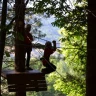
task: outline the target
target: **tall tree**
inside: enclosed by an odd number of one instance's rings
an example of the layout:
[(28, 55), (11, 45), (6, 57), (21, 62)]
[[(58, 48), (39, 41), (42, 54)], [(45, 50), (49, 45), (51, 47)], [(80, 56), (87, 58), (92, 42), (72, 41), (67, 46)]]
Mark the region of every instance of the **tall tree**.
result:
[[(25, 22), (24, 24), (25, 10), (25, 5), (24, 0), (15, 0), (15, 11), (16, 19), (15, 20), (16, 24), (14, 29), (15, 31), (15, 35), (16, 33), (15, 38), (15, 70), (18, 72), (24, 72), (25, 70), (25, 56), (24, 45), (23, 47), (24, 43), (24, 40), (21, 40), (19, 37), (20, 34), (23, 38), (24, 36), (24, 28)], [(20, 92), (16, 92), (16, 96), (26, 96), (26, 92), (24, 92), (26, 91), (22, 92), (18, 91)]]
[(96, 1), (94, 0), (88, 0), (88, 12), (89, 10), (88, 17), (88, 31), (87, 46), (87, 59), (86, 74), (86, 93), (87, 91), (86, 96), (93, 96), (94, 95), (95, 96), (96, 94), (96, 93), (95, 90), (96, 92), (95, 86), (96, 88), (96, 63), (95, 65), (96, 61), (96, 44), (93, 43), (96, 41), (96, 5), (95, 7)]
[[(3, 0), (3, 4), (2, 7), (3, 5), (2, 10), (1, 24), (0, 37), (0, 94), (1, 94), (1, 76), (2, 64), (4, 51), (5, 44), (6, 30), (6, 21), (7, 7), (7, 0)], [(0, 95), (0, 96), (1, 96), (1, 95)]]

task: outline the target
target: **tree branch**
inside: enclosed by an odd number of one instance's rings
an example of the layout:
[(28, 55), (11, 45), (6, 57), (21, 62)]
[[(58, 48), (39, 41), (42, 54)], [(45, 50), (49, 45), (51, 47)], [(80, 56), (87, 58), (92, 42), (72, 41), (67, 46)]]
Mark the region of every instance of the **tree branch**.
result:
[(26, 7), (27, 5), (29, 1), (30, 0), (27, 0), (25, 4)]
[(7, 26), (10, 26), (16, 18), (16, 15), (10, 22)]

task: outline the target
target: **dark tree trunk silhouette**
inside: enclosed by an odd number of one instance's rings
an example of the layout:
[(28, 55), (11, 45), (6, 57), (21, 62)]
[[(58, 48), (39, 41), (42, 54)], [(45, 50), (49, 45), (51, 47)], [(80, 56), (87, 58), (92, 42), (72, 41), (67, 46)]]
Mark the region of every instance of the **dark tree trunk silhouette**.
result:
[(87, 46), (87, 58), (86, 73), (86, 96), (96, 96), (96, 43), (95, 45), (96, 39), (96, 0), (88, 0), (88, 13), (89, 11), (88, 16), (88, 31)]
[(0, 96), (1, 96), (1, 77), (2, 65), (3, 57), (5, 44), (6, 30), (6, 21), (7, 7), (7, 0), (3, 0), (2, 9), (2, 14), (1, 21), (1, 25), (0, 38)]
[[(24, 0), (15, 0), (15, 9), (16, 21), (15, 19), (16, 24), (14, 29), (16, 34), (15, 39), (15, 70), (18, 72), (24, 72), (25, 70), (25, 59), (24, 44), (24, 39), (23, 41), (24, 37), (24, 24), (25, 26), (24, 21), (25, 11), (25, 7)], [(16, 92), (16, 96), (26, 96), (26, 92)]]

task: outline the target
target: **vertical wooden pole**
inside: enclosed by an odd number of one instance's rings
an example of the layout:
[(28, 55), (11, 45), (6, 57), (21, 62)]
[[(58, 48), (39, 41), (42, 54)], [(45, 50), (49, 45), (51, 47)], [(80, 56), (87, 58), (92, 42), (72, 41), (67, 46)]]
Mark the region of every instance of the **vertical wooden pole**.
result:
[(0, 38), (0, 96), (1, 96), (1, 77), (2, 65), (3, 57), (5, 44), (6, 30), (5, 26), (6, 28), (6, 21), (7, 7), (7, 0), (3, 0), (2, 11), (1, 24)]
[(96, 96), (96, 43), (95, 45), (96, 39), (96, 0), (88, 0), (88, 11), (89, 9), (88, 18), (88, 31), (87, 46), (87, 59), (86, 74), (86, 96)]
[[(25, 11), (25, 7), (24, 0), (15, 0), (15, 12), (16, 18), (15, 23), (16, 21), (15, 30), (16, 34), (15, 39), (15, 70), (18, 72), (24, 72), (25, 70), (25, 58), (24, 43), (24, 39), (23, 41), (24, 37), (24, 21)], [(18, 91), (17, 93), (16, 91), (16, 96), (26, 96), (26, 92), (25, 91), (23, 92)]]

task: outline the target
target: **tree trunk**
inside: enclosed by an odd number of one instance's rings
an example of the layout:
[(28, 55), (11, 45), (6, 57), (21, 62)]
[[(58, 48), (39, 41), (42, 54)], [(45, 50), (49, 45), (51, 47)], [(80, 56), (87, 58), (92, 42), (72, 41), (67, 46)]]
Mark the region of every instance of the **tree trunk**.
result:
[[(15, 0), (15, 9), (16, 21), (15, 19), (16, 24), (14, 29), (16, 33), (15, 40), (15, 70), (18, 72), (24, 72), (25, 70), (25, 57), (24, 42), (24, 25), (25, 25), (24, 21), (25, 11), (25, 7), (24, 0)], [(16, 92), (16, 96), (26, 96), (26, 92)]]
[(6, 33), (6, 21), (7, 7), (7, 0), (3, 0), (2, 11), (1, 24), (0, 38), (0, 96), (1, 96), (1, 78), (2, 64), (4, 52), (5, 43)]
[(96, 43), (95, 45), (96, 39), (96, 16), (95, 18), (96, 14), (96, 0), (88, 0), (88, 9), (90, 12), (88, 14), (88, 31), (87, 46), (87, 58), (86, 73), (86, 96), (96, 96), (96, 63), (95, 65), (96, 61)]

